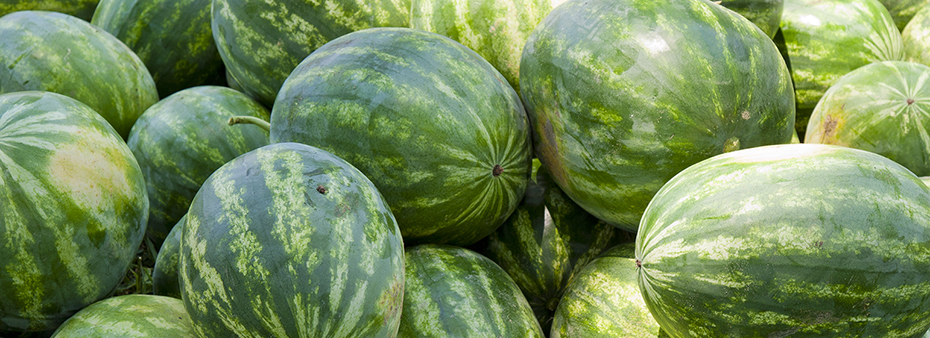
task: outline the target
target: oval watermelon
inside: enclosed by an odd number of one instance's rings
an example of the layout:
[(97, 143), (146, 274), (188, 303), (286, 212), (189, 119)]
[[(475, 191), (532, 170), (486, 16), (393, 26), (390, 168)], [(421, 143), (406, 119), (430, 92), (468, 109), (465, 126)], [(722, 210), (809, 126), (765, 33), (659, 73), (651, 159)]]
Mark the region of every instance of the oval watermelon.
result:
[(180, 299), (153, 295), (134, 294), (109, 298), (97, 302), (81, 310), (62, 324), (53, 334), (52, 338), (71, 338), (150, 337), (193, 338), (197, 337), (183, 303)]
[(20, 92), (0, 95), (0, 235), (0, 330), (0, 337), (11, 331), (40, 331), (54, 329), (78, 310), (109, 295), (121, 281), (143, 238), (148, 211), (148, 200), (142, 173), (134, 157), (119, 135), (102, 117), (85, 104), (59, 94), (44, 92)]
[(636, 256), (640, 263), (638, 282), (653, 316), (672, 337), (921, 337), (930, 325), (930, 282), (925, 275), (930, 267), (930, 189), (906, 168), (877, 154), (852, 148), (815, 144), (792, 144), (749, 149), (716, 156), (686, 169), (664, 186), (649, 205), (636, 238)]
[(34, 10), (53, 11), (75, 16), (86, 21), (90, 21), (100, 0), (0, 0), (0, 17), (13, 12), (21, 11)]
[(706, 1), (573, 0), (560, 5), (539, 25), (528, 40), (521, 61), (521, 88), (533, 129), (536, 154), (565, 193), (587, 211), (600, 219), (629, 231), (635, 231), (650, 198), (668, 179), (691, 164), (731, 149), (790, 142), (794, 119), (794, 101), (789, 73), (772, 40), (748, 20), (731, 11)]
[(880, 0), (881, 4), (888, 10), (897, 28), (902, 31), (917, 13), (924, 8), (930, 7), (930, 0)]
[(784, 4), (784, 0), (722, 0), (718, 2), (723, 6), (736, 12), (745, 17), (756, 25), (766, 34), (770, 37), (774, 37), (779, 27), (782, 15)]
[(186, 220), (186, 216), (183, 216), (171, 230), (158, 251), (151, 277), (154, 294), (182, 299), (179, 281), (179, 262), (181, 237), (183, 225)]
[(905, 59), (911, 62), (915, 62), (930, 66), (930, 6), (926, 6), (914, 15), (902, 32), (902, 38), (904, 49)]
[(303, 144), (281, 143), (259, 148), (234, 159), (213, 173), (194, 198), (182, 230), (180, 253), (180, 282), (182, 298), (199, 335), (203, 337), (394, 337), (399, 326), (404, 286), (403, 243), (397, 226), (386, 204), (370, 181), (355, 168), (332, 154)]

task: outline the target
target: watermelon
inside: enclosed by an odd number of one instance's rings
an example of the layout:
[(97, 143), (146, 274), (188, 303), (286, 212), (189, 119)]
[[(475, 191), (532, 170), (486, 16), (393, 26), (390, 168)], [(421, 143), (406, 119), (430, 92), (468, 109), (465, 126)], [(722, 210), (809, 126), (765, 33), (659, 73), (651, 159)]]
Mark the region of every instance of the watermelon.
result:
[(569, 197), (594, 216), (622, 229), (635, 232), (641, 216), (653, 194), (671, 177), (691, 164), (728, 150), (789, 142), (794, 124), (794, 99), (788, 70), (772, 40), (745, 18), (710, 2), (700, 1), (573, 0), (560, 5), (534, 30), (527, 43), (521, 61), (521, 88), (533, 129), (536, 155), (549, 170), (554, 180)]
[(65, 96), (48, 92), (27, 91), (0, 95), (0, 235), (0, 304), (0, 336), (12, 335), (12, 332), (53, 330), (80, 309), (109, 295), (121, 281), (143, 239), (148, 212), (148, 201), (142, 172), (127, 146), (113, 128), (89, 106)]
[(921, 337), (930, 326), (930, 221), (930, 189), (906, 168), (882, 156), (854, 148), (817, 144), (791, 144), (747, 149), (713, 157), (684, 170), (660, 190), (647, 208), (636, 239), (636, 257), (640, 266), (637, 277), (647, 305), (661, 327), (673, 337)]
[(151, 277), (152, 278), (153, 294), (171, 297), (182, 299), (180, 288), (178, 272), (181, 236), (181, 230), (187, 217), (182, 217), (172, 229), (158, 251)]
[(481, 337), (545, 337), (529, 305), (512, 279), (493, 261), (473, 251), (456, 246), (437, 244), (424, 244), (407, 248), (405, 255), (406, 267), (406, 282), (403, 300), (403, 309), (398, 338)]
[(255, 1), (232, 0), (212, 0), (212, 31), (221, 57), (228, 71), (245, 92), (270, 108), (282, 84), (294, 68), (308, 55), (331, 40), (351, 32), (372, 27), (405, 27), (409, 26), (410, 0), (384, 0), (362, 1), (336, 0), (323, 2), (304, 0)]
[(915, 62), (930, 66), (930, 6), (926, 6), (915, 15), (902, 32), (902, 38), (904, 49), (905, 61)]
[(528, 184), (523, 200), (500, 228), (489, 236), (485, 249), (480, 251), (506, 271), (522, 290), (544, 332), (548, 332), (555, 312), (567, 284), (580, 269), (607, 249), (623, 241), (632, 241), (632, 235), (598, 220), (569, 199), (550, 178), (546, 168), (539, 165), (539, 161), (534, 159), (534, 172)]
[(87, 338), (131, 337), (165, 337), (182, 338), (187, 337), (196, 338), (190, 318), (185, 309), (183, 302), (179, 299), (155, 295), (133, 294), (109, 298), (97, 302), (81, 310), (62, 324), (52, 336), (54, 338), (82, 337)]
[(784, 0), (720, 0), (720, 5), (732, 10), (747, 18), (762, 30), (766, 34), (770, 37), (774, 37), (779, 27), (782, 15), (784, 4)]
[(902, 31), (915, 15), (924, 8), (930, 7), (930, 0), (880, 0), (881, 4), (888, 10), (897, 28)]
[(469, 245), (488, 235), (500, 226), (518, 204), (525, 190), (531, 167), (530, 133), (525, 112), (519, 97), (497, 70), (470, 49), (446, 37), (433, 33), (406, 28), (371, 28), (345, 35), (316, 50), (297, 67), (284, 84), (272, 110), (270, 142), (298, 142), (318, 147), (345, 159), (371, 179), (388, 202), (407, 244), (438, 243)]
[(501, 72), (519, 94), (519, 66), (522, 49), (530, 33), (549, 12), (566, 0), (474, 0), (458, 1), (436, 0), (411, 0), (410, 27), (445, 35), (475, 51)]
[(151, 203), (147, 234), (157, 249), (164, 240), (173, 226), (187, 211), (192, 199), (202, 184), (213, 171), (239, 155), (268, 144), (268, 132), (255, 126), (241, 126), (231, 127), (226, 123), (231, 116), (250, 116), (266, 120), (270, 119), (268, 110), (244, 94), (225, 87), (213, 86), (199, 86), (180, 91), (160, 101), (145, 111), (130, 131), (127, 142), (145, 175), (149, 198)]
[(805, 143), (817, 143), (838, 145), (862, 149), (882, 155), (901, 164), (917, 175), (924, 176), (930, 175), (930, 101), (930, 67), (922, 64), (900, 61), (885, 61), (870, 64), (859, 68), (842, 77), (827, 91), (814, 110), (805, 137)]
[(785, 52), (790, 62), (797, 103), (797, 120), (795, 125), (800, 136), (805, 134), (811, 112), (826, 90), (842, 76), (857, 68), (876, 61), (904, 60), (901, 34), (895, 26), (891, 16), (878, 0), (785, 0), (784, 8), (780, 26), (785, 40)]
[(372, 183), (356, 169), (340, 158), (314, 147), (296, 143), (279, 143), (258, 148), (232, 160), (213, 173), (194, 198), (182, 229), (179, 273), (182, 298), (199, 336), (205, 337), (394, 337), (400, 321), (404, 282), (403, 241), (390, 210)]
[(660, 329), (658, 324), (652, 316), (644, 301), (637, 282), (638, 269), (634, 253), (635, 243), (625, 243), (612, 248), (583, 268), (568, 286), (555, 314), (553, 326), (550, 337), (555, 338), (580, 337), (658, 337)]
[(13, 12), (19, 11), (36, 10), (53, 11), (75, 16), (86, 21), (90, 21), (100, 0), (0, 0), (0, 17)]
[(214, 41), (211, 28), (211, 0), (150, 0), (146, 1), (130, 0), (101, 0), (90, 23), (110, 33), (132, 49), (146, 66), (156, 85), (158, 94), (163, 98), (183, 89), (203, 85), (225, 85), (225, 74), (223, 64)]
[(142, 61), (127, 47), (115, 37), (83, 20), (65, 14), (41, 11), (21, 11), (0, 18), (0, 93), (34, 90), (56, 92), (76, 99), (88, 105), (105, 118), (117, 131), (125, 139), (137, 118), (150, 106), (159, 100), (152, 78)]

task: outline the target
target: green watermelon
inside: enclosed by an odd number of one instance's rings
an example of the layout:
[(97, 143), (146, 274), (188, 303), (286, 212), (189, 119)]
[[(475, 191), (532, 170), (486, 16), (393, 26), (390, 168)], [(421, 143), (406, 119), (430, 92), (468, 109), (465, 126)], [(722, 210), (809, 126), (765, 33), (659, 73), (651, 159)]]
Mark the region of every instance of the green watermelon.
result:
[(325, 151), (299, 143), (280, 143), (259, 148), (234, 159), (213, 173), (194, 198), (182, 230), (180, 252), (180, 282), (182, 298), (199, 335), (205, 337), (394, 337), (400, 321), (404, 282), (403, 244), (399, 230), (385, 202), (371, 182), (347, 162)]
[(602, 337), (606, 338), (617, 337), (658, 337), (660, 329), (658, 324), (652, 316), (641, 294), (637, 280), (638, 269), (634, 253), (635, 243), (625, 243), (612, 248), (583, 268), (568, 286), (556, 312), (550, 338), (585, 337)]
[(56, 92), (76, 99), (88, 105), (105, 118), (117, 131), (125, 139), (137, 118), (150, 106), (159, 100), (154, 83), (143, 62), (124, 44), (108, 33), (87, 22), (65, 14), (41, 11), (21, 11), (0, 18), (0, 93), (34, 90)]
[(926, 6), (916, 14), (902, 32), (902, 38), (904, 49), (905, 61), (915, 62), (930, 66), (930, 6)]
[(930, 189), (910, 171), (885, 157), (855, 148), (816, 144), (791, 144), (747, 149), (713, 157), (683, 171), (661, 189), (649, 205), (636, 237), (636, 254), (640, 267), (637, 277), (647, 305), (661, 327), (673, 337), (921, 337), (930, 326), (930, 207)]
[(811, 112), (826, 90), (842, 76), (857, 68), (876, 61), (904, 60), (901, 34), (895, 26), (891, 16), (878, 0), (785, 0), (784, 8), (780, 26), (785, 40), (785, 51), (791, 68), (797, 103), (797, 120), (795, 125), (800, 135), (804, 135)]
[(896, 26), (899, 30), (903, 30), (916, 14), (918, 12), (924, 8), (930, 7), (930, 0), (880, 0), (881, 4), (888, 10)]
[(200, 86), (180, 91), (160, 101), (146, 110), (130, 131), (127, 142), (145, 175), (149, 198), (151, 203), (147, 234), (158, 248), (173, 226), (187, 211), (192, 199), (202, 184), (214, 170), (241, 154), (268, 144), (268, 132), (255, 126), (242, 126), (230, 127), (227, 122), (231, 116), (249, 116), (269, 120), (269, 112), (257, 102), (243, 94), (229, 88), (216, 86)]
[(184, 222), (186, 221), (186, 217), (182, 217), (172, 229), (158, 251), (154, 266), (152, 272), (152, 277), (153, 294), (171, 297), (182, 299), (179, 282), (179, 262), (181, 235)]
[(90, 21), (100, 0), (0, 0), (0, 17), (13, 12), (19, 11), (36, 10), (51, 11), (58, 12), (75, 16), (86, 21)]
[(691, 164), (728, 150), (789, 142), (794, 124), (794, 100), (789, 73), (772, 40), (745, 18), (717, 5), (701, 0), (668, 0), (646, 1), (624, 0), (574, 0), (561, 4), (538, 26), (528, 40), (521, 61), (521, 88), (533, 129), (536, 154), (565, 193), (587, 211), (600, 219), (629, 231), (636, 231), (639, 220), (653, 194), (671, 177)]
[(405, 27), (409, 26), (410, 0), (379, 0), (365, 1), (333, 0), (324, 2), (304, 0), (251, 1), (230, 0), (212, 0), (212, 31), (220, 54), (228, 71), (245, 92), (270, 108), (282, 84), (294, 68), (313, 51), (333, 39), (351, 32), (372, 27)]
[(149, 337), (196, 338), (190, 318), (185, 309), (183, 302), (179, 299), (155, 295), (134, 294), (108, 298), (95, 303), (83, 309), (63, 323), (53, 335), (52, 338), (72, 338)]
[(54, 329), (78, 310), (109, 295), (121, 281), (143, 238), (148, 212), (148, 201), (142, 172), (127, 146), (113, 128), (90, 107), (73, 99), (55, 93), (27, 91), (0, 95), (0, 235), (0, 304), (0, 336), (12, 335), (11, 331), (41, 331)]
[(406, 267), (406, 281), (403, 300), (403, 313), (398, 334), (398, 338), (488, 337), (545, 337), (529, 305), (520, 290), (507, 273), (489, 259), (473, 251), (455, 246), (435, 244), (424, 244), (407, 248), (405, 255)]
[(522, 49), (530, 33), (549, 12), (566, 0), (473, 0), (459, 1), (437, 0), (411, 0), (411, 8), (410, 27), (445, 35), (473, 50), (484, 58), (499, 71), (519, 94), (519, 66)]
[(599, 220), (582, 209), (564, 194), (551, 180), (545, 167), (539, 166), (539, 161), (534, 159), (534, 172), (528, 184), (524, 198), (503, 225), (490, 235), (482, 253), (499, 265), (510, 275), (523, 292), (544, 332), (548, 332), (555, 312), (567, 284), (579, 270), (604, 251), (623, 241), (632, 241), (631, 235)]
[(159, 95), (163, 98), (183, 89), (203, 85), (225, 85), (225, 74), (222, 60), (217, 50), (211, 28), (211, 0), (101, 0), (90, 23), (110, 33), (131, 48), (147, 67), (156, 85)]
[(297, 67), (284, 84), (272, 111), (270, 142), (297, 142), (319, 147), (347, 160), (369, 177), (388, 202), (407, 243), (441, 243), (468, 245), (488, 235), (501, 225), (518, 204), (525, 190), (531, 167), (530, 133), (526, 116), (519, 97), (498, 71), (474, 52), (449, 38), (433, 33), (406, 28), (372, 28), (345, 35), (316, 50)]
[(782, 15), (784, 4), (784, 0), (720, 0), (720, 5), (732, 10), (747, 18), (762, 30), (766, 34), (770, 37), (774, 37), (779, 27)]
[(842, 77), (827, 91), (814, 110), (805, 137), (805, 143), (817, 143), (838, 145), (861, 149), (882, 155), (901, 164), (917, 175), (924, 176), (930, 175), (930, 101), (930, 67), (922, 64), (900, 61), (885, 61), (870, 64), (859, 68)]

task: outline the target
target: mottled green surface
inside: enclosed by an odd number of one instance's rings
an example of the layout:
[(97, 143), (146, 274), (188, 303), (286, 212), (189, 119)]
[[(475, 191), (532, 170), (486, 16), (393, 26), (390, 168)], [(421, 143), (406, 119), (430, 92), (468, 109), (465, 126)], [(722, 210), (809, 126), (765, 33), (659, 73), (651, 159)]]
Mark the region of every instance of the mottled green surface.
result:
[(141, 170), (123, 140), (102, 118), (86, 105), (59, 94), (40, 92), (20, 92), (0, 95), (0, 336), (6, 336), (5, 331), (36, 331), (54, 329), (78, 310), (108, 295), (122, 279), (142, 240), (148, 213), (148, 202)]
[(201, 85), (225, 85), (224, 66), (216, 47), (211, 28), (211, 0), (101, 0), (90, 22), (110, 33), (132, 49), (146, 66), (156, 85), (159, 96), (163, 98), (184, 89)]
[(544, 337), (529, 305), (517, 286), (505, 271), (488, 258), (464, 248), (446, 245), (425, 244), (408, 248), (406, 252), (406, 284), (404, 292), (403, 311), (398, 337), (403, 338), (486, 337)]
[(658, 324), (652, 316), (642, 296), (637, 280), (637, 268), (634, 256), (634, 243), (626, 243), (612, 248), (583, 268), (576, 276), (566, 290), (555, 316), (550, 338), (640, 337), (645, 338), (649, 337), (654, 338), (658, 336), (660, 329)]
[(388, 202), (407, 243), (442, 243), (469, 245), (488, 235), (503, 223), (522, 198), (531, 169), (530, 134), (526, 116), (518, 96), (498, 71), (472, 51), (448, 38), (432, 33), (405, 28), (375, 28), (348, 34), (317, 50), (300, 65), (284, 85), (272, 111), (271, 142), (299, 142), (322, 148), (346, 159), (371, 179)]
[(917, 175), (930, 176), (930, 99), (930, 67), (922, 64), (900, 61), (885, 61), (858, 68), (840, 79), (826, 92), (812, 114), (805, 138), (805, 143), (817, 143), (839, 145), (870, 151), (884, 156), (901, 164)]
[(282, 84), (294, 68), (309, 54), (329, 41), (351, 32), (373, 27), (405, 27), (409, 26), (410, 0), (331, 0), (323, 1), (301, 0), (253, 1), (236, 0), (213, 0), (212, 11), (212, 30), (220, 54), (228, 70), (247, 94), (254, 97), (266, 106), (271, 107)]
[(100, 0), (0, 0), (0, 17), (13, 12), (29, 10), (41, 10), (59, 12), (75, 16), (86, 21), (90, 21)]
[(903, 60), (904, 56), (901, 34), (895, 26), (889, 13), (877, 0), (785, 0), (781, 24), (795, 88), (798, 114), (795, 126), (800, 136), (804, 135), (811, 111), (829, 87), (845, 74), (857, 68), (876, 61)]
[(179, 264), (180, 254), (181, 230), (186, 219), (183, 216), (171, 230), (158, 251), (154, 267), (152, 271), (152, 278), (153, 294), (160, 295), (182, 299), (179, 281)]
[(781, 18), (784, 5), (784, 0), (723, 0), (719, 3), (725, 7), (734, 11), (747, 18), (762, 30), (766, 34), (770, 37), (773, 37), (778, 29)]
[(110, 338), (114, 337), (133, 338), (154, 338), (158, 337), (171, 338), (197, 338), (189, 317), (180, 299), (153, 295), (134, 294), (110, 298), (95, 303), (83, 309), (70, 318), (54, 333), (53, 338)]
[(394, 337), (399, 326), (404, 288), (404, 253), (400, 232), (386, 204), (370, 181), (345, 161), (316, 148), (296, 143), (279, 143), (256, 149), (237, 158), (217, 170), (205, 183), (194, 199), (182, 231), (180, 266), (182, 297), (198, 333), (201, 337)]
[(644, 216), (637, 239), (636, 256), (643, 264), (637, 276), (648, 307), (664, 330), (674, 337), (921, 337), (930, 325), (930, 206), (930, 189), (904, 167), (876, 154), (852, 148), (815, 144), (793, 144), (750, 149), (721, 155), (688, 168), (667, 184), (654, 198)]
[(101, 115), (125, 138), (136, 119), (150, 106), (158, 101), (155, 85), (144, 64), (131, 50), (111, 35), (87, 22), (65, 14), (41, 11), (22, 11), (0, 18), (0, 93), (4, 93), (28, 90), (38, 90), (54, 92), (74, 98), (88, 105)]
[(896, 26), (899, 30), (903, 30), (916, 14), (924, 8), (930, 7), (930, 0), (879, 0), (882, 4), (890, 13)]
[(412, 0), (412, 8), (409, 27), (438, 33), (449, 37), (475, 51), (501, 72), (515, 90), (519, 93), (519, 65), (523, 47), (529, 35), (539, 22), (555, 7), (565, 0), (473, 0), (459, 1), (437, 0)]
[(902, 37), (904, 49), (905, 60), (919, 63), (930, 66), (930, 6), (926, 6), (920, 11), (919, 11), (902, 31)]
[(269, 143), (267, 132), (254, 125), (228, 125), (228, 118), (235, 116), (252, 116), (266, 120), (270, 118), (268, 110), (244, 94), (224, 87), (212, 86), (200, 86), (180, 91), (160, 101), (146, 110), (131, 130), (127, 142), (144, 173), (150, 201), (147, 235), (158, 248), (174, 225), (187, 211), (191, 201), (203, 182), (218, 168), (239, 155)]
[(585, 265), (607, 249), (625, 240), (632, 240), (632, 235), (598, 220), (571, 201), (551, 179), (544, 167), (537, 168), (539, 161), (534, 159), (534, 174), (528, 184), (524, 198), (516, 209), (498, 230), (490, 235), (484, 253), (491, 259), (500, 265), (514, 280), (523, 292), (544, 332), (548, 332), (557, 306), (570, 279)]
[(565, 193), (586, 210), (600, 219), (629, 231), (635, 231), (650, 198), (671, 177), (691, 164), (720, 153), (730, 144), (743, 148), (789, 142), (794, 121), (794, 100), (789, 73), (772, 40), (746, 19), (725, 8), (703, 1), (576, 0), (567, 2), (553, 10), (530, 36), (521, 63), (521, 89), (533, 127), (536, 154)]

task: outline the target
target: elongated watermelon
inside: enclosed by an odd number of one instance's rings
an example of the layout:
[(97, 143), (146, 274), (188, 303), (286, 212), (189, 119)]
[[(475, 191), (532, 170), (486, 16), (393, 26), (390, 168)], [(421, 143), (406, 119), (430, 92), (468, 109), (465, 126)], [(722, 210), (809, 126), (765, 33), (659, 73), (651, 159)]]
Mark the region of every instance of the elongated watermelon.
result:
[(158, 248), (173, 226), (187, 211), (191, 201), (203, 182), (218, 168), (239, 155), (268, 144), (268, 133), (257, 126), (228, 126), (228, 119), (233, 116), (249, 116), (266, 120), (270, 119), (268, 110), (244, 94), (225, 87), (213, 86), (200, 86), (180, 91), (160, 101), (145, 111), (130, 131), (127, 142), (145, 175), (149, 198), (151, 202), (147, 233)]
[(403, 310), (398, 337), (405, 338), (479, 337), (545, 337), (529, 305), (520, 290), (507, 273), (489, 259), (468, 249), (447, 245), (425, 244), (407, 248), (406, 253), (406, 283), (403, 300)]
[(880, 155), (852, 148), (815, 144), (792, 144), (749, 149), (716, 156), (686, 169), (664, 186), (649, 205), (636, 238), (636, 256), (640, 265), (638, 280), (646, 301), (657, 322), (673, 337), (922, 337), (930, 325), (930, 223), (930, 189), (906, 168)]
[(220, 168), (205, 182), (193, 201), (183, 227), (180, 252), (180, 281), (182, 298), (200, 337), (394, 337), (400, 321), (404, 282), (403, 242), (393, 216), (375, 187), (363, 174), (340, 158), (319, 149), (296, 143), (280, 143), (259, 148), (234, 159)]
[(184, 307), (183, 303), (180, 299), (154, 295), (134, 294), (108, 298), (95, 303), (81, 310), (62, 324), (51, 337), (56, 338), (74, 338), (149, 337), (196, 338), (190, 318)]
[(222, 60), (216, 47), (211, 28), (211, 0), (101, 0), (90, 23), (110, 33), (133, 50), (148, 69), (156, 85), (159, 96), (163, 98), (184, 89), (202, 85), (225, 85), (225, 73)]
[(93, 15), (96, 7), (100, 0), (0, 0), (0, 17), (13, 12), (20, 11), (35, 10), (52, 11), (72, 15), (89, 22)]
[(572, 0), (559, 5), (534, 31), (527, 42), (521, 61), (521, 88), (533, 129), (536, 154), (564, 192), (584, 209), (600, 219), (629, 231), (635, 231), (649, 200), (668, 179), (691, 164), (728, 150), (789, 142), (794, 121), (794, 101), (789, 72), (771, 39), (744, 17), (710, 2), (697, 0), (636, 1), (632, 0)]
[(782, 15), (784, 4), (784, 0), (724, 0), (719, 1), (720, 5), (732, 10), (747, 18), (762, 30), (766, 34), (770, 37), (774, 37), (779, 27)]
[(171, 297), (182, 299), (180, 288), (179, 277), (180, 244), (183, 225), (187, 218), (183, 216), (171, 230), (159, 249), (155, 261), (151, 276), (152, 280), (153, 294)]
[(0, 235), (0, 337), (19, 331), (42, 331), (54, 329), (80, 309), (109, 295), (121, 281), (143, 238), (148, 211), (148, 200), (141, 171), (134, 157), (116, 131), (98, 114), (85, 104), (59, 94), (44, 92), (20, 92), (0, 95)]
[(930, 66), (930, 6), (926, 6), (914, 15), (902, 32), (902, 38), (904, 49), (905, 60), (919, 63)]
[(117, 131), (125, 139), (137, 118), (150, 106), (159, 100), (155, 85), (144, 64), (128, 47), (111, 35), (87, 22), (66, 14), (41, 11), (21, 11), (0, 18), (0, 93), (33, 90), (56, 92), (76, 99), (88, 105), (105, 118)]
[(405, 27), (409, 26), (410, 0), (382, 0), (366, 1), (332, 0), (323, 2), (304, 0), (254, 1), (231, 0), (212, 0), (212, 31), (220, 54), (228, 71), (245, 92), (270, 108), (282, 84), (294, 68), (309, 54), (331, 40), (351, 32), (372, 27)]
[(372, 28), (345, 35), (316, 50), (297, 67), (284, 84), (272, 111), (270, 142), (297, 142), (319, 147), (347, 160), (369, 177), (388, 202), (407, 243), (442, 243), (469, 245), (488, 235), (503, 223), (522, 198), (531, 169), (530, 133), (526, 116), (519, 97), (497, 70), (475, 53), (457, 42), (438, 34), (406, 28)]

